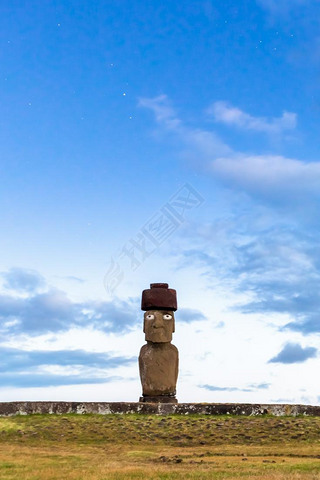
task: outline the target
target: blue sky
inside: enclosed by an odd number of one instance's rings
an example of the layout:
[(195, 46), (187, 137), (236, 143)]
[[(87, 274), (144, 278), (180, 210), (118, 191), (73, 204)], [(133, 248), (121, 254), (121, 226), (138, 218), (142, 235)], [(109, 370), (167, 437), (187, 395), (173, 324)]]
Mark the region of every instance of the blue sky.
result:
[[(308, 0), (251, 0), (242, 5), (234, 1), (166, 2), (55, 1), (2, 1), (0, 9), (0, 70), (1, 103), (0, 132), (1, 212), (0, 319), (2, 356), (6, 359), (0, 372), (0, 397), (4, 400), (137, 400), (141, 393), (136, 356), (144, 342), (140, 304), (141, 291), (153, 282), (167, 282), (179, 293), (174, 342), (180, 351), (179, 401), (297, 402), (319, 404), (320, 393), (314, 381), (319, 369), (320, 300), (319, 197), (320, 177), (319, 148), (320, 2)], [(160, 220), (167, 222), (166, 232), (157, 230)]]

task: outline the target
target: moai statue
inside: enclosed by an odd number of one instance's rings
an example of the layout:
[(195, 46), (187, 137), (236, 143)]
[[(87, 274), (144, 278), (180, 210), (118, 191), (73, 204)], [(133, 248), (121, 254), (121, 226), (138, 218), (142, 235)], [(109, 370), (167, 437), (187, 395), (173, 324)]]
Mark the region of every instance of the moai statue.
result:
[(174, 312), (177, 308), (176, 290), (168, 288), (168, 284), (164, 283), (155, 283), (150, 285), (150, 289), (144, 290), (142, 294), (141, 310), (145, 311), (144, 318), (144, 329), (146, 343), (141, 349), (139, 357), (139, 367), (143, 393), (140, 402), (168, 403), (177, 403), (176, 394), (176, 385), (178, 373), (178, 351), (176, 347), (171, 344), (172, 334), (175, 330), (175, 325)]

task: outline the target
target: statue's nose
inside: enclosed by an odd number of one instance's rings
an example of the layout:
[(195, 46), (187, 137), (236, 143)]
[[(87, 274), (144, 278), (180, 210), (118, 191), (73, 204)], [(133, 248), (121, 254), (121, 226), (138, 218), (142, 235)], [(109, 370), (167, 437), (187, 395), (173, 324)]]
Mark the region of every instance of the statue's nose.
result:
[(163, 327), (163, 321), (162, 316), (158, 316), (158, 314), (155, 318), (155, 320), (153, 324), (154, 329), (155, 328), (159, 328)]

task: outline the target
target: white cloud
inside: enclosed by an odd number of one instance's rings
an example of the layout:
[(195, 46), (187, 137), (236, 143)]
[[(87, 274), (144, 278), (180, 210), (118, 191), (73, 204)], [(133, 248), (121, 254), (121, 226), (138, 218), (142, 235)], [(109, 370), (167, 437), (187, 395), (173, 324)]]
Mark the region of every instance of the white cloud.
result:
[(235, 126), (245, 130), (250, 130), (272, 134), (279, 134), (286, 130), (291, 130), (295, 128), (297, 123), (297, 114), (285, 111), (280, 118), (274, 118), (270, 120), (263, 117), (255, 117), (245, 112), (240, 109), (222, 101), (217, 101), (208, 109), (208, 113), (213, 114), (215, 121), (231, 126)]
[[(273, 199), (276, 193), (278, 198), (294, 199), (297, 194), (317, 195), (320, 190), (320, 162), (305, 162), (279, 155), (265, 154), (249, 154), (234, 151), (230, 146), (221, 140), (215, 132), (185, 125), (178, 117), (175, 111), (169, 104), (167, 96), (163, 95), (152, 99), (141, 99), (139, 105), (153, 110), (157, 122), (164, 130), (175, 134), (178, 142), (181, 143), (181, 150), (186, 152), (189, 157), (194, 156), (198, 166), (203, 165), (218, 179), (228, 185), (244, 190), (251, 195), (262, 194)], [(220, 118), (225, 118), (225, 122), (242, 125), (246, 128), (276, 133), (286, 128), (295, 128), (295, 114), (286, 113), (279, 119), (268, 120), (253, 117), (237, 109), (226, 107), (221, 108), (221, 102), (217, 102), (213, 105), (220, 105)]]
[(167, 128), (172, 129), (178, 129), (182, 122), (177, 118), (174, 110), (169, 104), (168, 99), (166, 95), (161, 95), (153, 98), (140, 98), (138, 105), (152, 110), (155, 116), (157, 122), (160, 122), (165, 124)]
[(154, 98), (141, 98), (138, 105), (149, 109), (154, 113), (156, 121), (166, 129), (167, 131), (175, 133), (180, 140), (189, 148), (196, 149), (203, 155), (212, 154), (213, 151), (218, 155), (229, 155), (232, 153), (232, 149), (225, 143), (213, 132), (206, 131), (198, 128), (191, 128), (185, 125), (178, 117), (174, 109), (172, 108), (166, 95), (162, 95)]
[(259, 191), (263, 193), (281, 191), (285, 193), (291, 192), (296, 193), (306, 192), (315, 194), (319, 193), (320, 183), (320, 162), (306, 163), (298, 160), (276, 155), (246, 155), (240, 154), (235, 156), (217, 158), (212, 161), (211, 166), (211, 170), (215, 175), (244, 189), (250, 193)]

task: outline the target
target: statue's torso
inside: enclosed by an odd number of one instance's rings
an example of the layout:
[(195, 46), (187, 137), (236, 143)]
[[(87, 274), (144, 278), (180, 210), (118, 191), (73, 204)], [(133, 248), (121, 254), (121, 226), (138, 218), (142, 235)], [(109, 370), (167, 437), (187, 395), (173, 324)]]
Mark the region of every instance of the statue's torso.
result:
[(149, 342), (141, 348), (139, 359), (139, 364), (140, 374), (143, 390), (143, 395), (151, 396), (160, 395), (175, 395), (176, 391), (176, 385), (178, 373), (178, 351), (176, 347), (170, 343), (153, 343)]

